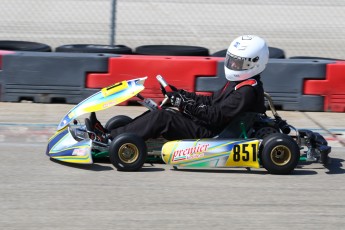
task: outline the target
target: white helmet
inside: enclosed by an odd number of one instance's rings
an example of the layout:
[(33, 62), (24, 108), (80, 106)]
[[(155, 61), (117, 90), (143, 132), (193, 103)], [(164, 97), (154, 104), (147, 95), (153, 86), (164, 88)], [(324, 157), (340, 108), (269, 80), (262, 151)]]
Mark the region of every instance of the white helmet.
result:
[(268, 61), (269, 56), (269, 52), (268, 47), (265, 41), (261, 38), (257, 36), (249, 35), (245, 35), (237, 38), (231, 43), (227, 51), (224, 65), (226, 78), (230, 81), (242, 81), (261, 73), (265, 68)]

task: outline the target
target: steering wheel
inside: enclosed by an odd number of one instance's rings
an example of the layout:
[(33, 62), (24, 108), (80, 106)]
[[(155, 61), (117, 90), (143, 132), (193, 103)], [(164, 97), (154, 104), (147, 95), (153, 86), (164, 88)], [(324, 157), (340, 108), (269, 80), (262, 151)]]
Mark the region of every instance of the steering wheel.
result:
[[(156, 78), (160, 84), (161, 86), (161, 90), (163, 94), (165, 97), (162, 102), (160, 106), (161, 107), (166, 104), (167, 101), (170, 101), (170, 99), (167, 95), (167, 92), (174, 92), (178, 91), (177, 88), (171, 85), (169, 85), (161, 75), (157, 75)], [(167, 108), (174, 111), (175, 113), (176, 111), (183, 112), (183, 113), (185, 112), (180, 109), (176, 110), (176, 109)]]
[(157, 80), (160, 84), (162, 93), (165, 97), (162, 102), (160, 106), (163, 106), (169, 99), (168, 95), (167, 97), (167, 92), (177, 91), (177, 89), (176, 88), (169, 85), (161, 75), (157, 75), (156, 78)]

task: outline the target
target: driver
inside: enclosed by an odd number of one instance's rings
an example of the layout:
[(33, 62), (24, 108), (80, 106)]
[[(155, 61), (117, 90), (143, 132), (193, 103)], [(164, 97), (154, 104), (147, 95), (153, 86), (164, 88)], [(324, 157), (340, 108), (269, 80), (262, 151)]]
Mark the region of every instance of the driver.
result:
[(162, 136), (168, 140), (185, 139), (195, 139), (213, 137), (220, 133), (236, 116), (244, 112), (251, 112), (264, 113), (266, 109), (264, 102), (264, 92), (262, 83), (260, 80), (260, 73), (265, 69), (269, 56), (268, 46), (264, 40), (258, 36), (246, 35), (239, 37), (232, 41), (227, 51), (224, 64), (225, 76), (228, 81), (222, 89), (210, 96), (197, 95), (193, 92), (188, 92), (184, 90), (175, 88), (176, 90), (167, 94), (170, 99), (171, 105), (178, 108), (181, 112), (174, 112), (171, 110), (160, 110), (148, 111), (137, 117), (130, 123), (124, 126), (111, 130), (105, 130), (97, 119), (95, 113), (91, 113), (90, 120), (90, 125), (94, 130), (98, 138), (102, 141), (107, 141), (108, 137), (111, 139), (122, 133), (134, 133), (145, 140)]

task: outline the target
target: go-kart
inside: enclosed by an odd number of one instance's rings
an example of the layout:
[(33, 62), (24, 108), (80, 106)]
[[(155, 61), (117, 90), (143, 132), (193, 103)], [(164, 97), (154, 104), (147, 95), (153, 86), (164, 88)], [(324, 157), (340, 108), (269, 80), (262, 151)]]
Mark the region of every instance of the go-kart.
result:
[[(160, 109), (173, 109), (169, 107), (164, 108), (167, 96), (160, 105), (150, 99), (144, 98), (140, 93), (144, 88), (145, 77), (120, 82), (103, 89), (83, 101), (70, 110), (63, 118), (59, 124), (56, 133), (49, 139), (46, 153), (50, 158), (60, 161), (83, 164), (92, 164), (94, 158), (108, 157), (118, 171), (135, 171), (141, 169), (144, 163), (149, 161), (150, 157), (157, 157), (175, 168), (187, 167), (210, 168), (237, 167), (256, 168), (263, 167), (271, 174), (289, 174), (294, 170), (300, 161), (315, 162), (327, 164), (331, 150), (323, 136), (318, 133), (308, 130), (295, 128), (280, 117), (274, 107), (271, 97), (265, 93), (266, 100), (274, 117), (270, 117), (265, 114), (251, 113), (244, 113), (238, 116), (214, 138), (167, 141), (163, 138), (149, 140), (145, 142), (142, 138), (133, 133), (123, 133), (106, 142), (100, 141), (86, 118), (84, 125), (76, 119), (83, 114), (106, 109), (123, 102), (135, 96), (140, 99), (139, 103), (151, 110)], [(129, 123), (133, 119), (124, 115), (112, 117), (104, 127), (109, 130)], [(166, 95), (165, 89), (168, 85), (162, 77), (158, 75), (157, 79), (161, 85), (162, 92)]]

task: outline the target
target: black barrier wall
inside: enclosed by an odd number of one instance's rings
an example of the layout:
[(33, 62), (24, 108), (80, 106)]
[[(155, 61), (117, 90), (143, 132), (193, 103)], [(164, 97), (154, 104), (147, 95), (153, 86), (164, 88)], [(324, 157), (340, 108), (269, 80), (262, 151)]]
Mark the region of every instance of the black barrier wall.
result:
[(118, 56), (111, 54), (92, 54), (58, 53), (17, 52), (14, 54), (3, 56), (3, 69), (0, 73), (1, 95), (1, 101), (16, 102), (23, 100), (29, 100), (40, 103), (69, 103), (74, 104), (79, 102), (98, 90), (85, 89), (85, 84), (86, 74), (90, 72), (94, 73), (98, 72), (102, 73), (108, 71), (108, 58)]
[[(99, 90), (85, 88), (86, 80), (87, 73), (108, 73), (109, 57), (121, 58), (121, 56), (114, 54), (70, 53), (23, 52), (17, 52), (13, 54), (7, 54), (2, 56), (2, 69), (0, 72), (0, 101), (17, 102), (23, 100), (28, 100), (40, 103), (67, 103), (76, 104)], [(326, 65), (335, 62), (330, 60), (302, 59), (270, 59), (267, 68), (262, 74), (262, 79), (265, 91), (269, 93), (278, 109), (289, 110), (312, 111), (324, 111), (324, 97), (319, 95), (304, 95), (304, 82), (308, 79), (314, 79), (321, 80), (326, 78)], [(218, 61), (217, 68), (217, 75), (208, 77), (200, 76), (196, 78), (196, 86), (195, 91), (200, 92), (214, 92), (223, 87), (226, 82), (224, 74), (224, 61)], [(116, 70), (113, 74), (117, 75)], [(146, 59), (150, 59), (149, 55)]]
[(317, 95), (303, 95), (304, 87), (304, 80), (311, 79), (326, 79), (326, 68), (327, 64), (334, 63), (334, 61), (322, 60), (300, 60), (296, 59), (294, 60), (283, 60), (279, 61), (271, 59), (268, 65), (262, 76), (265, 91), (269, 93), (272, 97), (275, 105), (280, 107), (284, 110), (316, 111), (324, 111), (324, 97)]
[[(304, 80), (309, 79), (325, 79), (326, 73), (326, 65), (334, 62), (335, 61), (321, 60), (300, 60), (296, 59), (292, 60), (288, 59), (270, 59), (266, 69), (261, 75), (261, 78), (264, 84), (265, 91), (271, 95), (275, 105), (278, 109), (289, 110), (312, 111), (323, 111), (324, 99), (322, 96), (314, 95), (303, 95), (303, 88)], [(205, 91), (214, 92), (223, 87), (226, 82), (224, 71), (224, 62), (220, 61), (217, 66), (218, 70), (218, 75), (214, 77), (198, 77), (196, 83), (196, 91), (203, 92)]]

